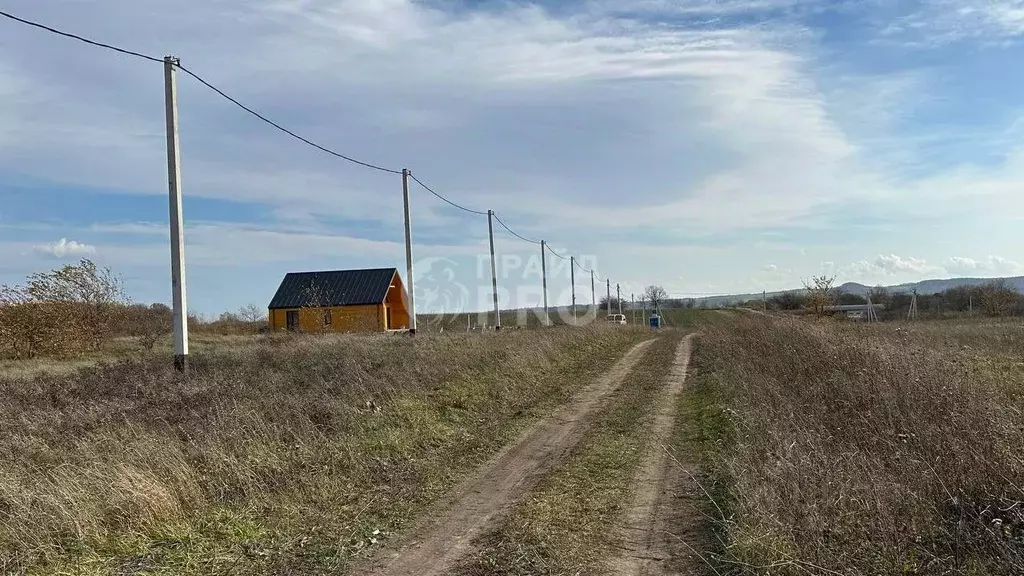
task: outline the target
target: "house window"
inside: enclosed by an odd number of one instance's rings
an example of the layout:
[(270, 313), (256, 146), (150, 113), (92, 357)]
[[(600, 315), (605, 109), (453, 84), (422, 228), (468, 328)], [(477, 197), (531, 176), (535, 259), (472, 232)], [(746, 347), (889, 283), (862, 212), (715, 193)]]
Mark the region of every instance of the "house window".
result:
[(291, 310), (286, 312), (286, 324), (287, 330), (292, 331), (297, 331), (299, 324), (298, 311)]
[(329, 309), (324, 311), (324, 326), (331, 326), (332, 322), (332, 311)]

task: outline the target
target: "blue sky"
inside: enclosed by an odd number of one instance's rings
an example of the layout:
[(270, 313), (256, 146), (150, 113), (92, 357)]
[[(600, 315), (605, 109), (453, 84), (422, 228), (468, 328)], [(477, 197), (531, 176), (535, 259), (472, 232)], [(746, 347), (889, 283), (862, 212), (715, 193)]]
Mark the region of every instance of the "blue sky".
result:
[[(153, 55), (177, 54), (186, 66), (280, 122), (339, 151), (392, 168), (406, 168), (455, 201), (478, 210), (494, 209), (521, 235), (546, 239), (557, 251), (579, 255), (630, 293), (654, 282), (679, 295), (792, 288), (814, 273), (835, 273), (841, 281), (891, 284), (932, 277), (1024, 275), (1024, 256), (1017, 254), (1024, 214), (1024, 76), (1024, 2), (1018, 0), (818, 1), (792, 0), (501, 2), (442, 0), (222, 0), (211, 2), (104, 0), (6, 0), (5, 11)], [(0, 24), (0, 283), (87, 257), (118, 271), (136, 301), (169, 301), (169, 260), (161, 68), (2, 20)], [(268, 302), (285, 271), (404, 265), (400, 178), (352, 166), (287, 138), (180, 74), (180, 125), (190, 308), (208, 314)], [(413, 187), (414, 232), (422, 308), (484, 308), (488, 299), (486, 218), (459, 212)], [(529, 306), (540, 302), (537, 249), (497, 230), (502, 306)], [(553, 303), (570, 300), (568, 270), (554, 260), (550, 288)], [(590, 302), (589, 276), (578, 276), (578, 302)]]

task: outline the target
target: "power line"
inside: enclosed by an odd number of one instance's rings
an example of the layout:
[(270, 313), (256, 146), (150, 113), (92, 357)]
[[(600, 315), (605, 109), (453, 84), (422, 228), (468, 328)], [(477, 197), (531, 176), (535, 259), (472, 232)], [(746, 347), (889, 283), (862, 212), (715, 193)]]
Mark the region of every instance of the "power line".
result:
[(187, 68), (178, 63), (178, 68), (202, 84), (238, 107), (264, 122), (294, 138), (326, 153), (339, 158), (358, 165), (380, 171), (400, 175), (401, 171), (388, 168), (362, 161), (327, 148), (308, 139), (292, 131), (273, 121), (224, 92)]
[(562, 260), (569, 260), (566, 257), (559, 254), (548, 246), (547, 248), (550, 253), (555, 256)]
[[(240, 102), (187, 68), (183, 66), (179, 62), (175, 62), (178, 68), (195, 79), (208, 88), (255, 117), (292, 137), (333, 156), (337, 157), (352, 163), (373, 169), (394, 174), (401, 174), (400, 171), (387, 168), (359, 160), (327, 148), (312, 141), (286, 128)], [(96, 41), (32, 21), (18, 17), (5, 11), (0, 11), (0, 15), (14, 21), (64, 37), (72, 39), (101, 48), (159, 63), (164, 63), (163, 59)]]
[(454, 207), (467, 212), (479, 215), (487, 215), (487, 212), (479, 211), (467, 208), (456, 203), (436, 192), (417, 178), (410, 172), (410, 177), (426, 190), (436, 197)]
[(588, 273), (593, 273), (596, 271), (585, 268), (579, 263), (579, 259), (575, 259), (575, 265), (581, 270)]
[(524, 237), (520, 235), (515, 232), (504, 223), (495, 212), (494, 217), (502, 227), (514, 236), (526, 242), (539, 245), (541, 242), (536, 240), (532, 240)]
[[(304, 137), (272, 120), (233, 97), (176, 61), (174, 64), (181, 70), (209, 89), (251, 115), (287, 135), (323, 152), (351, 163), (375, 170), (393, 174), (403, 174), (400, 170), (392, 169), (360, 160), (333, 150)], [(16, 22), (67, 38), (126, 55), (162, 64), (164, 59), (97, 41), (16, 16), (0, 9), (0, 15)], [(487, 216), (488, 212), (467, 208), (452, 201), (432, 189), (410, 172), (412, 179), (434, 196), (454, 207), (469, 213)], [(534, 244), (541, 244), (541, 242), (527, 238), (515, 232), (495, 214), (492, 215), (505, 230), (520, 240)], [(547, 247), (553, 255), (563, 260), (568, 258)], [(576, 265), (585, 272), (594, 273), (594, 271), (585, 268), (576, 261)]]
[(46, 31), (57, 35), (76, 40), (87, 44), (106, 49), (127, 55), (152, 61), (162, 63), (163, 59), (96, 41), (74, 34), (62, 31), (40, 23), (24, 19), (4, 11), (0, 11), (0, 16), (13, 20), (20, 23)]

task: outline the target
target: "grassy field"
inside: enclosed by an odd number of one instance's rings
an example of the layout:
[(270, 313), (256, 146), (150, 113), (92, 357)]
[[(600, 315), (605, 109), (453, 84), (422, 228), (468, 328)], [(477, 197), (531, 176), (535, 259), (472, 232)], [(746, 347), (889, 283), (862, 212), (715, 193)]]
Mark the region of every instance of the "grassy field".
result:
[[(428, 507), (524, 429), (609, 368), (629, 347), (653, 335), (648, 329), (597, 324), (587, 328), (560, 326), (539, 330), (425, 332), (413, 339), (399, 335), (259, 336), (196, 335), (190, 374), (174, 373), (165, 344), (143, 353), (129, 339), (113, 342), (109, 351), (76, 361), (4, 363), (0, 384), (0, 574), (340, 574), (407, 532)], [(578, 445), (461, 560), (455, 575), (601, 574), (616, 544), (616, 523), (632, 495), (634, 474), (651, 441), (644, 433), (682, 333), (699, 330), (669, 452), (696, 474), (695, 523), (682, 528), (710, 575), (1024, 575), (1024, 322), (980, 319), (870, 324), (775, 317), (754, 312), (670, 310), (664, 323), (679, 330), (661, 332), (606, 405), (592, 414)]]
[(300, 337), (240, 340), (230, 346), (199, 348), (191, 357), (193, 371), (185, 377), (174, 372), (161, 354), (82, 368), (73, 373), (30, 372), (0, 377), (0, 573), (57, 574), (332, 574), (344, 571), (352, 559), (374, 551), (527, 424), (551, 410), (649, 333), (643, 330), (599, 327), (474, 334)]
[(710, 556), (718, 571), (742, 574), (973, 574), (1024, 575), (1024, 323), (1007, 321), (925, 322), (910, 324), (859, 324), (783, 319), (743, 313), (726, 324), (708, 327), (697, 343), (696, 374), (686, 405), (698, 429), (694, 437), (703, 455), (706, 487), (717, 503), (705, 507), (721, 542)]

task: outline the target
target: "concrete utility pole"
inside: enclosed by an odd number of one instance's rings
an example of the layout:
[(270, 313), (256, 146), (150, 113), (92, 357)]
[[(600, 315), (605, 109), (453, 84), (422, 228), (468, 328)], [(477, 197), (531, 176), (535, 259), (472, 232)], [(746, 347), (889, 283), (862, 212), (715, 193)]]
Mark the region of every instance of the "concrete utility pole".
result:
[(543, 239), (541, 242), (542, 283), (544, 314), (544, 325), (550, 325), (550, 320), (548, 308), (548, 299), (546, 275), (546, 243)]
[(570, 256), (570, 261), (571, 287), (571, 296), (573, 317), (575, 326), (577, 317), (576, 305), (575, 282), (575, 278), (574, 274), (575, 270), (575, 263), (574, 256)]
[(494, 213), (492, 210), (488, 210), (488, 226), (491, 270), (492, 282), (493, 303), (495, 318), (495, 330), (500, 330), (501, 326), (498, 299), (496, 273), (493, 232), (493, 226), (492, 221)]
[(592, 299), (592, 305), (594, 309), (595, 317), (596, 317), (598, 310), (596, 299), (595, 284), (595, 277), (594, 272), (592, 269), (590, 273), (591, 275)]
[(616, 288), (617, 300), (618, 314), (622, 315), (622, 302), (621, 295), (620, 286), (617, 282)]
[(766, 312), (766, 290), (763, 290), (763, 296), (762, 300), (763, 308), (763, 312), (767, 313)]
[(611, 313), (610, 286), (610, 279), (606, 279), (607, 302), (607, 314), (610, 315)]
[(404, 210), (405, 242), (407, 266), (407, 278), (409, 309), (409, 333), (414, 336), (416, 332), (416, 314), (414, 298), (414, 272), (411, 233), (411, 218), (409, 184), (409, 179), (410, 173), (408, 169), (402, 169), (402, 175)]
[(632, 323), (636, 325), (636, 321), (635, 298), (635, 294), (631, 292), (631, 307), (630, 307), (632, 319)]
[(164, 60), (166, 133), (169, 192), (169, 215), (172, 287), (172, 319), (174, 343), (174, 366), (179, 371), (186, 371), (188, 362), (188, 339), (185, 259), (183, 233), (182, 198), (180, 182), (180, 156), (178, 136), (176, 69), (180, 62), (178, 58), (167, 56)]

